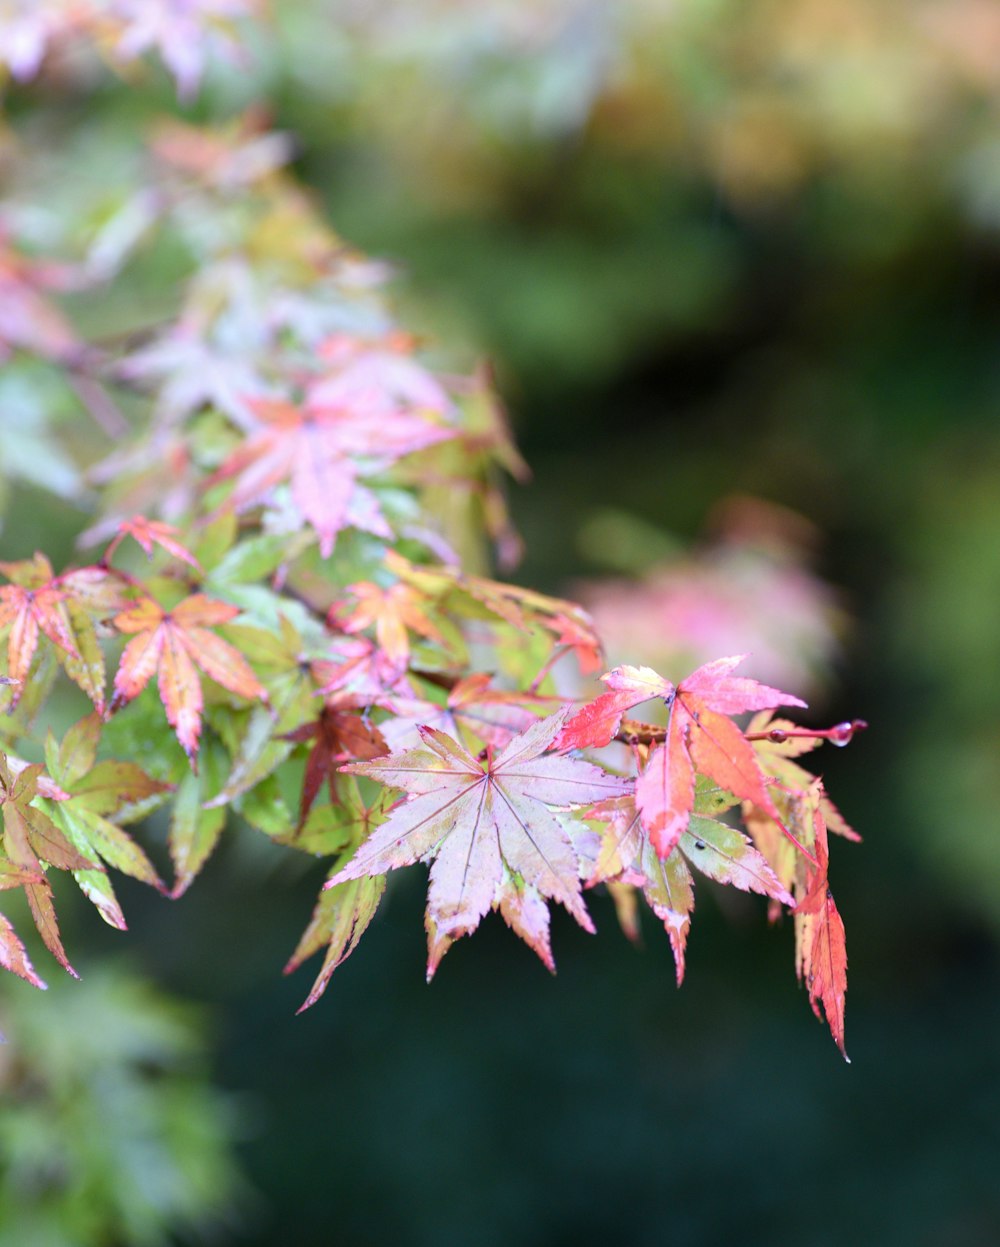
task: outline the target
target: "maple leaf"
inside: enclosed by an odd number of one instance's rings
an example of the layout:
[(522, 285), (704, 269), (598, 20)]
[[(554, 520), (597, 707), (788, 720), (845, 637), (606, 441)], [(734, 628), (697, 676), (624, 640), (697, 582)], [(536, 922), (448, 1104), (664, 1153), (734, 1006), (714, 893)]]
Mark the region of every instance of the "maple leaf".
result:
[(239, 608), (195, 593), (168, 611), (148, 596), (112, 619), (119, 631), (133, 637), (125, 646), (114, 682), (113, 711), (138, 695), (156, 672), (160, 693), (168, 720), (191, 763), (195, 766), (200, 733), (203, 697), (197, 668), (234, 695), (267, 701), (267, 693), (239, 651), (208, 629), (228, 622), (240, 613)]
[(429, 410), (445, 416), (453, 410), (453, 404), (438, 380), (411, 356), (418, 342), (412, 335), (393, 331), (381, 341), (367, 341), (355, 334), (339, 333), (331, 335), (318, 345), (319, 356), (331, 367), (325, 375), (311, 384), (310, 397), (313, 402), (329, 406), (349, 405), (368, 402), (373, 397), (385, 397), (402, 408)]
[[(22, 885), (34, 923), (47, 948), (73, 977), (79, 977), (68, 961), (61, 941), (51, 887), (45, 876), (43, 862), (59, 869), (73, 870), (94, 868), (93, 860), (79, 852), (66, 836), (43, 811), (31, 803), (37, 795), (42, 767), (34, 763), (15, 774), (0, 753), (0, 809), (3, 819), (3, 848), (11, 864), (23, 877)], [(41, 985), (25, 957), (18, 953), (18, 945), (12, 931), (5, 929), (0, 933), (0, 961), (36, 985)]]
[(356, 600), (352, 609), (334, 607), (327, 618), (349, 634), (360, 632), (374, 626), (377, 645), (393, 663), (404, 669), (407, 664), (410, 653), (408, 630), (444, 646), (445, 639), (440, 630), (427, 616), (422, 608), (421, 597), (412, 586), (399, 582), (385, 589), (371, 582), (363, 581), (348, 586), (347, 590)]
[(168, 553), (200, 571), (200, 565), (188, 549), (177, 540), (178, 529), (174, 526), (161, 521), (150, 520), (141, 515), (135, 515), (118, 523), (118, 532), (109, 545), (104, 556), (104, 562), (109, 564), (114, 552), (125, 536), (132, 536), (144, 551), (148, 558), (152, 556), (154, 544), (158, 545)]
[[(404, 697), (386, 698), (385, 705), (393, 711), (394, 717), (380, 725), (382, 735), (394, 751), (419, 744), (418, 725), (432, 726), (454, 736), (470, 748), (485, 745), (500, 749), (515, 735), (529, 727), (544, 713), (556, 709), (557, 698), (494, 687), (490, 674), (478, 672), (454, 681), (449, 688), (445, 705), (422, 699), (411, 700)], [(435, 683), (435, 673), (414, 672), (430, 683)], [(447, 677), (441, 677), (442, 683), (450, 683)]]
[[(195, 316), (187, 316), (165, 333), (142, 348), (127, 355), (116, 364), (116, 374), (130, 383), (157, 384), (157, 408), (168, 420), (176, 421), (207, 406), (221, 410), (240, 427), (245, 429), (250, 421), (248, 404), (243, 395), (259, 390), (264, 382), (245, 350), (228, 340), (216, 341)], [(107, 462), (112, 465), (119, 461), (116, 455)]]
[(822, 1021), (823, 1015), (844, 1058), (849, 1061), (845, 1047), (845, 1007), (847, 960), (844, 925), (828, 886), (828, 849), (826, 824), (817, 801), (814, 810), (814, 843), (817, 865), (807, 869), (805, 896), (798, 902), (795, 913), (796, 947), (796, 966), (799, 979), (805, 982), (814, 1014)]
[[(58, 745), (50, 732), (45, 745), (46, 761), (52, 781), (59, 786), (55, 804), (47, 812), (79, 853), (92, 860), (89, 866), (72, 869), (78, 885), (110, 926), (125, 930), (125, 919), (101, 861), (136, 879), (166, 891), (156, 871), (139, 845), (123, 830), (121, 824), (137, 820), (161, 803), (173, 786), (153, 779), (132, 761), (96, 760), (101, 731), (100, 716), (92, 714), (71, 727)], [(37, 784), (39, 795), (47, 795), (40, 775)]]
[(340, 766), (350, 761), (374, 759), (388, 753), (388, 747), (378, 728), (354, 709), (348, 708), (351, 699), (347, 699), (347, 704), (328, 699), (316, 720), (286, 734), (285, 739), (297, 742), (314, 742), (307, 758), (300, 801), (299, 828), (304, 824), (324, 782), (328, 784), (331, 801), (336, 802), (335, 775)]
[(658, 854), (666, 858), (686, 831), (694, 802), (696, 771), (710, 777), (724, 789), (778, 817), (753, 748), (729, 715), (787, 704), (803, 706), (801, 700), (755, 681), (730, 675), (742, 657), (728, 657), (703, 665), (676, 686), (648, 667), (617, 667), (602, 678), (611, 688), (572, 718), (560, 735), (557, 746), (565, 749), (607, 745), (615, 736), (627, 709), (657, 697), (669, 710), (664, 742), (653, 749), (636, 785), (636, 804)]
[(32, 560), (0, 563), (0, 570), (13, 582), (0, 588), (0, 629), (9, 629), (7, 652), (8, 674), (18, 685), (11, 699), (11, 708), (15, 707), (25, 687), (41, 634), (53, 643), (60, 662), (68, 674), (91, 699), (99, 712), (103, 712), (105, 675), (104, 661), (95, 630), (95, 616), (100, 617), (109, 607), (121, 604), (121, 591), (114, 574), (100, 568), (84, 568), (55, 578), (51, 565), (43, 554), (37, 553)]
[(408, 795), (326, 886), (383, 873), (425, 859), (433, 859), (428, 892), (429, 978), (452, 940), (474, 931), (489, 908), (500, 908), (516, 931), (550, 964), (546, 926), (532, 902), (535, 897), (560, 901), (586, 931), (594, 929), (581, 897), (578, 854), (568, 834), (549, 807), (576, 807), (625, 793), (630, 784), (585, 761), (548, 753), (566, 717), (563, 710), (514, 737), (500, 752), (481, 762), (452, 737), (431, 728), (421, 729), (422, 747), (343, 768), (404, 790)]
[[(572, 603), (527, 589), (469, 574), (454, 566), (415, 565), (391, 548), (384, 554), (384, 566), (405, 584), (415, 589), (428, 607), (433, 607), (435, 623), (453, 625), (460, 620), (481, 621), (502, 634), (503, 624), (551, 645), (553, 651), (537, 670), (538, 649), (507, 638), (497, 642), (497, 657), (521, 685), (528, 680), (528, 671), (538, 671), (530, 686), (537, 690), (553, 664), (566, 653), (573, 652), (583, 671), (590, 670), (601, 651), (600, 641), (586, 612)], [(449, 649), (461, 657), (461, 633), (448, 634)]]
[[(316, 1002), (324, 992), (334, 971), (353, 951), (374, 915), (385, 889), (385, 875), (376, 875), (327, 886), (321, 891), (311, 919), (284, 971), (288, 975), (323, 946), (327, 949), (320, 971), (308, 996), (298, 1012), (302, 1012)], [(384, 819), (387, 794), (383, 789), (370, 806), (362, 800), (356, 780), (352, 780), (340, 807), (340, 816), (334, 830), (340, 852), (330, 871), (331, 882), (348, 862), (356, 849)]]
[(600, 669), (604, 659), (602, 647), (594, 631), (593, 623), (585, 613), (578, 609), (572, 614), (559, 612), (552, 618), (551, 626), (555, 632), (555, 644), (557, 648), (571, 650), (575, 655), (582, 674), (591, 675)]
[(319, 535), (322, 557), (331, 556), (337, 533), (355, 521), (380, 535), (390, 535), (373, 497), (359, 485), (359, 477), (376, 474), (403, 455), (452, 436), (452, 430), (419, 418), (375, 405), (351, 407), (297, 406), (284, 400), (258, 399), (248, 401), (259, 426), (207, 481), (210, 485), (235, 477), (236, 483), (227, 503), (239, 512), (270, 500), (275, 487), (287, 481), (295, 507)]
[[(229, 625), (227, 636), (248, 660), (253, 660), (268, 691), (268, 702), (254, 707), (230, 722), (227, 743), (231, 759), (231, 768), (227, 780), (209, 804), (216, 806), (228, 804), (250, 791), (285, 761), (293, 750), (295, 741), (287, 735), (314, 717), (316, 704), (310, 657), (312, 647), (283, 613), (278, 615), (276, 632), (242, 624)], [(239, 591), (229, 582), (229, 592)]]
[(357, 699), (357, 704), (382, 704), (393, 705), (396, 697), (413, 698), (416, 694), (406, 671), (388, 659), (383, 651), (366, 637), (353, 637), (335, 638), (329, 648), (340, 661), (324, 659), (313, 663), (313, 671), (320, 684), (318, 691), (321, 695), (349, 694)]
[[(665, 858), (659, 855), (644, 825), (633, 794), (604, 802), (588, 811), (587, 817), (608, 823), (588, 886), (613, 879), (640, 887), (651, 909), (661, 920), (670, 938), (676, 966), (678, 986), (682, 982), (685, 966), (684, 955), (694, 902), (694, 890), (688, 862), (714, 881), (767, 896), (791, 907), (794, 899), (772, 870), (766, 859), (739, 830), (701, 813), (693, 813), (675, 849)], [(712, 807), (716, 795), (703, 789), (698, 805)]]
[[(844, 927), (828, 884), (829, 850), (825, 809), (832, 808), (820, 780), (797, 768), (808, 782), (798, 789), (778, 788), (775, 798), (779, 809), (799, 840), (812, 852), (810, 857), (789, 851), (791, 847), (772, 815), (751, 805), (744, 805), (744, 821), (758, 848), (797, 901), (793, 915), (796, 941), (796, 967), (799, 978), (806, 983), (813, 1012), (822, 1020), (821, 1007), (834, 1038), (846, 1060), (844, 1022), (847, 965)], [(794, 736), (783, 744), (802, 753), (810, 746)]]
[(600, 651), (600, 643), (587, 612), (573, 603), (514, 585), (473, 575), (451, 566), (426, 566), (414, 564), (394, 550), (387, 550), (384, 557), (384, 566), (401, 580), (419, 590), (425, 600), (432, 601), (439, 613), (455, 614), (472, 619), (482, 619), (493, 615), (515, 628), (526, 631), (535, 623), (558, 637), (557, 644), (592, 653)]

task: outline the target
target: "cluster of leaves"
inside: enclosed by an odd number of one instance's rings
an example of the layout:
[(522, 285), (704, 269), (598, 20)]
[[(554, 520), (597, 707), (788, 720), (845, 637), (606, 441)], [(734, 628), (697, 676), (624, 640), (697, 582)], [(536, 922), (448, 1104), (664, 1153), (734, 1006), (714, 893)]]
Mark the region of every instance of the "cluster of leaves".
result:
[[(581, 607), (482, 575), (484, 533), (504, 563), (516, 548), (502, 499), (501, 472), (522, 470), (486, 372), (458, 378), (430, 370), (413, 337), (395, 323), (378, 289), (384, 272), (346, 248), (284, 168), (290, 144), (251, 115), (215, 131), (170, 122), (153, 132), (132, 193), (94, 226), (66, 279), (75, 289), (106, 290), (152, 254), (178, 264), (178, 303), (161, 323), (89, 340), (55, 302), (48, 270), (10, 242), (7, 282), (18, 295), (0, 332), (14, 368), (33, 358), (70, 379), (79, 404), (117, 444), (88, 474), (97, 512), (79, 542), (91, 557), (57, 572), (45, 556), (1, 564), (0, 628), (6, 636), (7, 713), (0, 720), (0, 799), (4, 823), (0, 886), (22, 889), (46, 948), (72, 973), (59, 931), (49, 873), (68, 871), (108, 923), (125, 926), (106, 868), (112, 867), (178, 898), (199, 874), (233, 814), (274, 841), (329, 861), (328, 879), (288, 969), (326, 950), (307, 1004), (315, 1002), (376, 913), (389, 871), (419, 861), (431, 863), (427, 918), (430, 975), (451, 944), (495, 909), (551, 968), (548, 903), (555, 900), (590, 931), (585, 889), (607, 884), (628, 932), (641, 894), (668, 930), (680, 980), (694, 897), (689, 863), (714, 880), (761, 893), (795, 912), (799, 972), (842, 1048), (846, 960), (842, 926), (827, 885), (827, 826), (850, 834), (814, 779), (791, 758), (826, 735), (760, 722), (747, 736), (734, 716), (803, 702), (732, 672), (737, 658), (712, 661), (675, 686), (647, 668), (618, 667), (604, 677), (610, 689), (572, 714), (566, 683), (602, 669), (601, 642)], [(60, 740), (50, 730), (39, 762), (39, 723), (60, 674), (91, 704)], [(125, 827), (160, 805), (165, 809), (173, 880), (168, 884)], [(43, 985), (11, 923), (1, 922), (0, 960), (27, 981)], [(652, 698), (667, 707), (666, 727), (623, 720), (625, 712)], [(623, 758), (580, 757), (617, 739), (632, 748)], [(747, 834), (717, 817), (740, 806)]]

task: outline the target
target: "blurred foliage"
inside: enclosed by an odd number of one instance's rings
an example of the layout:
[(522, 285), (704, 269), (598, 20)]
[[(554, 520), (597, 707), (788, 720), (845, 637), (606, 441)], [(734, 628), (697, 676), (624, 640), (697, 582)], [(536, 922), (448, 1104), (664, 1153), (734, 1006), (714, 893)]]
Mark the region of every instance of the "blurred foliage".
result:
[(715, 655), (748, 652), (743, 669), (755, 678), (815, 696), (829, 683), (833, 661), (839, 652), (838, 634), (846, 630), (846, 620), (833, 591), (814, 574), (808, 562), (817, 537), (802, 516), (756, 499), (735, 496), (720, 503), (710, 524), (711, 537), (688, 555), (670, 548), (669, 537), (622, 511), (596, 512), (580, 531), (579, 545), (591, 562), (607, 561), (616, 571), (639, 573), (640, 578), (578, 581), (573, 595), (588, 608), (607, 647), (609, 665), (627, 661), (649, 665), (678, 679)]
[(106, 965), (88, 975), (85, 989), (62, 978), (45, 994), (8, 988), (0, 1013), (6, 1044), (0, 1051), (0, 1090), (4, 1106), (0, 1121), (0, 1242), (6, 1247), (86, 1247), (116, 1243), (140, 1246), (167, 1242), (197, 1226), (204, 1232), (230, 1219), (237, 1193), (246, 1194), (231, 1153), (238, 1120), (235, 1101), (210, 1087), (203, 1022), (194, 1010), (176, 1003), (134, 972)]
[[(608, 7), (585, 0), (549, 0), (529, 6), (502, 0), (473, 4), (443, 0), (330, 6), (305, 0), (277, 13), (279, 108), (300, 139), (312, 178), (326, 183), (342, 229), (359, 244), (399, 250), (425, 292), (437, 285), (437, 315), (466, 340), (485, 341), (534, 386), (607, 379), (640, 352), (656, 355), (664, 336), (738, 334), (745, 318), (765, 315), (787, 286), (817, 283), (829, 265), (840, 274), (881, 274), (961, 222), (991, 235), (997, 219), (996, 86), (990, 68), (1000, 51), (1000, 24), (989, 0), (917, 5), (851, 0), (833, 10), (813, 0), (661, 4), (634, 0)], [(921, 194), (908, 193), (919, 175)]]

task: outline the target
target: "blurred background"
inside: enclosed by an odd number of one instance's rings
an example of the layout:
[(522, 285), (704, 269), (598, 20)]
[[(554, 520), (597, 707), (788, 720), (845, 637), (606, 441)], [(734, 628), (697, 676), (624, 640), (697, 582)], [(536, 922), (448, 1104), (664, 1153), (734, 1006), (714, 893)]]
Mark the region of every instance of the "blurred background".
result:
[[(396, 265), (400, 312), (443, 367), (490, 359), (533, 479), (510, 494), (525, 549), (517, 580), (587, 602), (607, 635), (612, 659), (651, 663), (676, 676), (710, 656), (752, 650), (755, 674), (809, 696), (813, 724), (865, 717), (870, 732), (819, 761), (832, 794), (865, 843), (835, 843), (831, 880), (848, 932), (847, 1067), (794, 982), (791, 926), (768, 928), (763, 905), (702, 887), (683, 989), (676, 991), (666, 935), (649, 923), (639, 952), (618, 932), (610, 899), (594, 897), (597, 940), (554, 918), (555, 980), (493, 918), (424, 986), (421, 879), (402, 877), (361, 946), (314, 1010), (295, 1018), (310, 976), (280, 977), (319, 885), (229, 836), (192, 891), (174, 906), (122, 881), (131, 961), (117, 962), (121, 940), (83, 913), (66, 923), (85, 981), (37, 999), (24, 984), (4, 981), (4, 1030), (39, 1053), (33, 1072), (0, 1062), (0, 1084), (18, 1103), (2, 1127), (2, 1245), (224, 1241), (254, 1247), (272, 1243), (507, 1247), (590, 1243), (989, 1246), (1000, 1242), (998, 1025), (1000, 870), (1000, 8), (991, 0), (769, 0), (749, 6), (734, 0), (476, 0), (289, 1), (245, 33), (246, 61), (212, 66), (201, 94), (180, 107), (168, 75), (151, 66), (129, 84), (106, 75), (87, 87), (94, 149), (164, 111), (206, 122), (258, 104), (295, 140), (295, 168), (349, 242)], [(67, 548), (80, 516), (60, 494), (58, 445), (45, 445), (28, 415), (0, 414), (0, 464), (8, 485), (0, 558)], [(8, 112), (66, 108), (55, 57), (34, 84), (9, 88)], [(108, 1046), (45, 1040), (46, 1008), (73, 1008), (77, 1034), (106, 1034)], [(165, 1147), (145, 1154), (129, 1132), (145, 1112)], [(119, 1089), (89, 1102), (103, 1078)], [(76, 1202), (59, 1202), (69, 1172)]]

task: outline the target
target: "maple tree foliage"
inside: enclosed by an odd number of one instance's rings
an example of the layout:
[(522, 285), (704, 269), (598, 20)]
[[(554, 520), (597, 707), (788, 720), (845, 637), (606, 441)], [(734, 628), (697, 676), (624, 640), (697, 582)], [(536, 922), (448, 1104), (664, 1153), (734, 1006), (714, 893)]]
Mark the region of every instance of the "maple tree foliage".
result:
[[(515, 551), (502, 480), (522, 467), (486, 369), (464, 378), (433, 372), (414, 337), (397, 325), (380, 290), (385, 272), (339, 240), (284, 167), (291, 147), (252, 114), (217, 130), (171, 123), (148, 136), (143, 170), (112, 219), (79, 240), (74, 260), (54, 267), (30, 259), (14, 236), (3, 239), (0, 284), (12, 294), (0, 319), (0, 345), (14, 368), (30, 357), (73, 372), (75, 401), (109, 436), (105, 455), (88, 469), (91, 507), (76, 563), (57, 572), (45, 555), (0, 565), (0, 655), (4, 662), (0, 724), (0, 889), (22, 889), (44, 946), (72, 974), (56, 917), (54, 877), (68, 873), (110, 926), (126, 927), (108, 872), (118, 870), (176, 899), (192, 885), (229, 825), (244, 824), (293, 852), (327, 858), (327, 880), (287, 970), (325, 951), (307, 1006), (316, 1002), (373, 919), (395, 871), (427, 865), (428, 977), (454, 942), (494, 911), (553, 969), (549, 906), (554, 901), (590, 932), (593, 889), (609, 891), (626, 935), (637, 935), (639, 897), (663, 925), (682, 981), (698, 876), (768, 898), (771, 915), (793, 912), (796, 970), (843, 1051), (846, 941), (829, 886), (828, 832), (855, 835), (799, 758), (826, 739), (844, 744), (859, 724), (815, 732), (769, 717), (778, 706), (804, 706), (797, 697), (734, 673), (740, 658), (721, 656), (674, 683), (647, 667), (618, 666), (603, 676), (607, 691), (588, 699), (586, 679), (604, 667), (600, 638), (581, 606), (482, 575), (489, 541), (501, 566)], [(187, 256), (174, 314), (113, 342), (91, 341), (56, 302), (60, 283), (90, 290), (113, 284), (142, 247)], [(117, 54), (126, 60), (157, 42), (182, 91), (193, 90), (201, 70), (153, 3), (112, 6)], [(37, 727), (59, 676), (90, 706), (60, 738)], [(28, 78), (62, 30), (35, 25), (25, 11), (13, 74)], [(156, 808), (165, 819), (172, 878), (125, 828)], [(12, 923), (0, 917), (0, 962), (36, 987), (44, 985)], [(253, 6), (201, 0), (187, 21), (230, 20)], [(660, 709), (650, 722), (624, 717), (648, 701)]]

